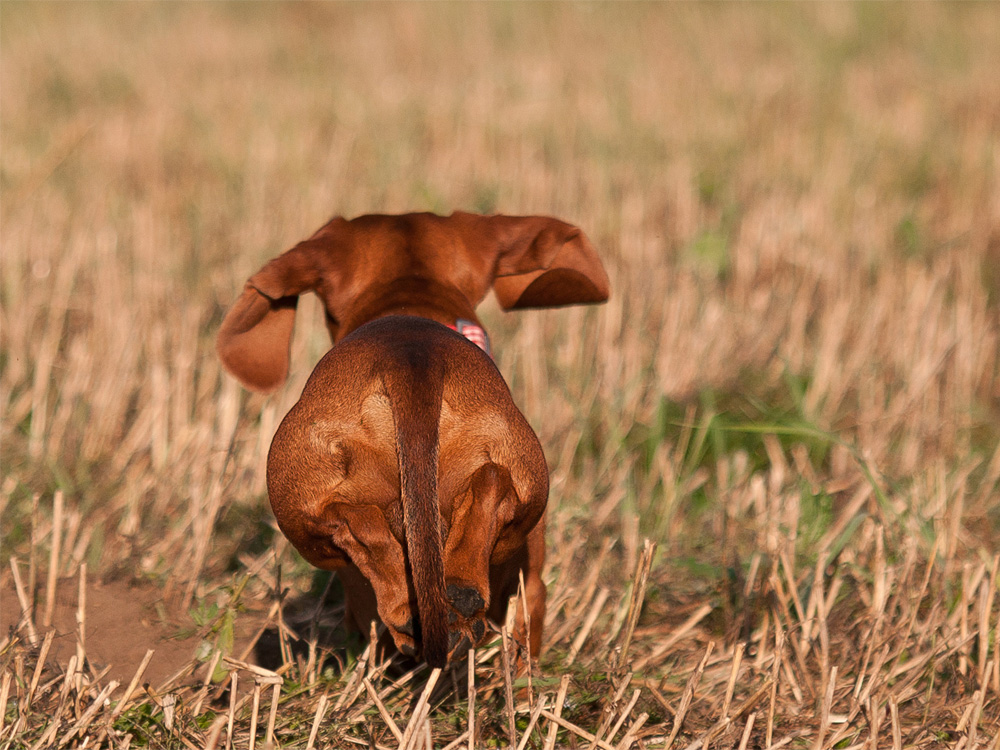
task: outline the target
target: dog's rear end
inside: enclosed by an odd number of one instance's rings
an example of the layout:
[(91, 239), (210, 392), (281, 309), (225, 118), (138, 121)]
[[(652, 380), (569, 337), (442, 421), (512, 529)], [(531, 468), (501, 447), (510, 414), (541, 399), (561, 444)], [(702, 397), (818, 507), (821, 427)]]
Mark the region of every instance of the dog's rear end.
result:
[(548, 489), (546, 465), (537, 439), (513, 404), (509, 392), (489, 358), (473, 344), (439, 324), (416, 317), (392, 316), (366, 324), (332, 350), (318, 364), (299, 401), (282, 422), (274, 438), (268, 460), (268, 492), (282, 532), (313, 565), (331, 570), (350, 564), (371, 584), (371, 590), (347, 588), (349, 610), (361, 629), (376, 612), (402, 651), (414, 653), (419, 643), (426, 662), (441, 666), (484, 636), (486, 611), (494, 597), (489, 580), (513, 557), (528, 557), (525, 538), (543, 513)]
[(247, 385), (264, 391), (280, 384), (288, 370), (288, 347), (297, 295), (311, 288), (322, 296), (334, 347), (317, 365), (301, 396), (276, 432), (268, 460), (268, 492), (280, 528), (305, 558), (318, 567), (338, 570), (345, 584), (349, 617), (361, 631), (377, 616), (400, 649), (441, 667), (483, 638), (486, 618), (500, 619), (523, 574), (531, 626), (518, 617), (518, 632), (539, 656), (546, 590), (540, 576), (544, 559), (544, 511), (548, 489), (547, 467), (538, 439), (514, 404), (507, 387), (487, 353), (450, 328), (462, 321), (481, 333), (473, 309), (491, 284), (505, 308), (602, 301), (607, 295), (607, 279), (586, 238), (573, 226), (552, 219), (423, 214), (335, 221), (255, 274), (220, 330), (219, 349), (224, 362)]

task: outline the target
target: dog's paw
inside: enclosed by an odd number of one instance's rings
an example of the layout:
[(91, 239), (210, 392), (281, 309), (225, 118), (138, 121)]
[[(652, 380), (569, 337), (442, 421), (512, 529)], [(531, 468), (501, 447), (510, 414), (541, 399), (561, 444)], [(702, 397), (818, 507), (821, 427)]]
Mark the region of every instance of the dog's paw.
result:
[(462, 582), (450, 582), (447, 587), (447, 594), (451, 610), (449, 614), (449, 661), (456, 661), (466, 656), (467, 652), (481, 641), (486, 632), (485, 615), (486, 602), (477, 589)]
[(451, 631), (449, 635), (449, 661), (453, 662), (462, 658), (466, 655), (471, 645), (467, 635), (458, 631)]
[(467, 586), (463, 586), (454, 583), (447, 585), (447, 594), (451, 604), (457, 612), (466, 618), (470, 618), (485, 607), (485, 602), (480, 594), (475, 588)]

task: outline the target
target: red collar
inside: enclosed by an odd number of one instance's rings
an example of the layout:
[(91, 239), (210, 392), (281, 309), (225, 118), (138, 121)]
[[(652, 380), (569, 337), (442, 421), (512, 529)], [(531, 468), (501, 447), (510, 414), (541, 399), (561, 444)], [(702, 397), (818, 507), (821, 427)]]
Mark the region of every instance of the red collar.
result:
[(492, 354), (488, 335), (482, 327), (471, 321), (463, 319), (457, 319), (454, 325), (449, 325), (448, 327), (458, 332), (481, 349), (492, 358)]

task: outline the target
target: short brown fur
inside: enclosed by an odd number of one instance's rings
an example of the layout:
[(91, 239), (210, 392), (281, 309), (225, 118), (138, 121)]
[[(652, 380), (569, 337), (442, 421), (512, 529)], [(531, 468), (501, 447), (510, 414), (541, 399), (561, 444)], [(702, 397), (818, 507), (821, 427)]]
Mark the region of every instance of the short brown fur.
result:
[(484, 638), (486, 617), (499, 621), (521, 573), (525, 581), (531, 629), (519, 615), (517, 633), (536, 659), (540, 652), (546, 593), (540, 575), (544, 559), (544, 512), (548, 491), (547, 467), (540, 445), (489, 356), (450, 327), (460, 319), (478, 324), (474, 309), (492, 286), (503, 309), (600, 302), (608, 299), (608, 279), (589, 241), (578, 228), (552, 218), (491, 216), (456, 213), (446, 218), (430, 214), (376, 215), (334, 220), (253, 275), (220, 327), (217, 348), (225, 367), (249, 388), (270, 392), (286, 380), (297, 296), (311, 290), (322, 298), (333, 347), (321, 360), (275, 434), (268, 459), (268, 494), (280, 528), (304, 557), (317, 567), (337, 570), (345, 585), (349, 621), (365, 633), (371, 619), (380, 618), (397, 647), (441, 667)]

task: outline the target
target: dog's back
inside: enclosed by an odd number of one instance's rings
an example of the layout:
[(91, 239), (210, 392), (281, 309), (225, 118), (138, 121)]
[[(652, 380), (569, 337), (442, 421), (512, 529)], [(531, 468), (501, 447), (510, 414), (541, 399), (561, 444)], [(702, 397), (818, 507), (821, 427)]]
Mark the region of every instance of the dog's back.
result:
[[(396, 545), (395, 555), (408, 563), (419, 620), (410, 626), (427, 662), (442, 667), (464, 633), (450, 625), (480, 613), (488, 604), (488, 592), (475, 591), (476, 611), (455, 605), (456, 595), (469, 598), (473, 575), (460, 560), (444, 560), (460, 499), (474, 476), (486, 465), (499, 467), (511, 501), (494, 519), (518, 530), (531, 529), (541, 515), (547, 495), (547, 469), (537, 438), (513, 403), (506, 385), (488, 356), (472, 343), (441, 324), (418, 317), (389, 316), (364, 325), (331, 350), (318, 364), (298, 401), (277, 430), (268, 459), (268, 492), (280, 528), (311, 563), (324, 568), (337, 568), (346, 563), (343, 546), (337, 544), (338, 534), (349, 534), (364, 547), (364, 537), (378, 535), (384, 524)], [(331, 525), (343, 512), (367, 506), (368, 517)], [(388, 612), (378, 612), (388, 625), (407, 625)], [(328, 539), (316, 538), (316, 526), (330, 529)]]

